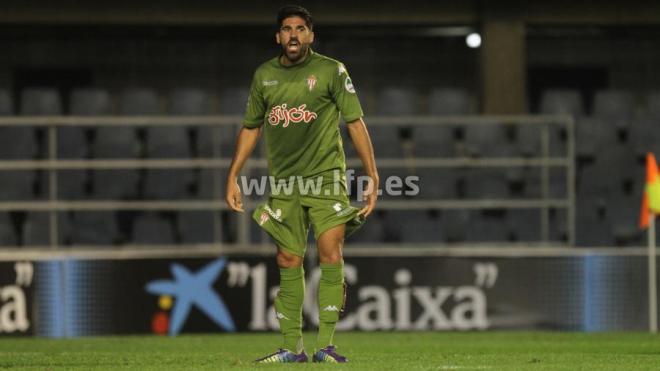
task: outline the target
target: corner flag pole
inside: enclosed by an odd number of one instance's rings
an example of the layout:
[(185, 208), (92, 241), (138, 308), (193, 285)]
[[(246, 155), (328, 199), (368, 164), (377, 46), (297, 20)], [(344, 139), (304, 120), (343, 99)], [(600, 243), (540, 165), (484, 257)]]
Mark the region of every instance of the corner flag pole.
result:
[(657, 315), (657, 291), (656, 268), (656, 248), (655, 225), (655, 216), (653, 213), (649, 221), (648, 238), (648, 274), (649, 318), (649, 331), (654, 334), (658, 332)]

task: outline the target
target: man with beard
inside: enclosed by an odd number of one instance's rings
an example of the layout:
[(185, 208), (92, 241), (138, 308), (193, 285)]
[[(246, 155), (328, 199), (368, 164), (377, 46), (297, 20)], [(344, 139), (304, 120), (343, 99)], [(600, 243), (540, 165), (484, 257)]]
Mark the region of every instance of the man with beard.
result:
[[(274, 240), (277, 246), (277, 262), (280, 272), (280, 289), (275, 300), (275, 308), (283, 338), (283, 346), (276, 352), (256, 361), (262, 363), (307, 362), (302, 340), (302, 311), (305, 288), (303, 262), (310, 223), (317, 243), (321, 275), (319, 286), (319, 329), (313, 361), (317, 362), (347, 362), (346, 358), (337, 354), (333, 341), (335, 326), (345, 302), (345, 288), (342, 251), (344, 238), (359, 228), (376, 205), (378, 178), (371, 141), (362, 118), (363, 113), (352, 82), (343, 64), (314, 52), (309, 46), (314, 41), (313, 22), (310, 13), (303, 7), (288, 5), (278, 11), (276, 41), (283, 49), (280, 55), (262, 64), (254, 74), (242, 129), (238, 135), (237, 146), (227, 179), (226, 202), (233, 211), (244, 212), (237, 180), (241, 169), (254, 148), (262, 131), (265, 135), (271, 191), (268, 201), (255, 210), (252, 217)], [(347, 194), (345, 157), (339, 129), (340, 117), (346, 122), (349, 133), (369, 180), (363, 199), (367, 202), (361, 209), (350, 205)], [(296, 187), (274, 190), (272, 183), (297, 181)]]

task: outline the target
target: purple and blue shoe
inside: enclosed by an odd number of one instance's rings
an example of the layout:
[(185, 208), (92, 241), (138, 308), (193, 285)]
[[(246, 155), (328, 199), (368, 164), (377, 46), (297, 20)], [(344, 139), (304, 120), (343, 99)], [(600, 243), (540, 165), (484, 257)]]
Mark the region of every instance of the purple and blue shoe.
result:
[(280, 349), (274, 353), (259, 359), (255, 360), (256, 363), (304, 363), (308, 361), (308, 355), (303, 351), (299, 354), (295, 354), (295, 353), (285, 349)]
[(317, 351), (313, 356), (313, 362), (326, 363), (344, 363), (349, 362), (347, 358), (336, 353), (335, 346), (330, 345)]

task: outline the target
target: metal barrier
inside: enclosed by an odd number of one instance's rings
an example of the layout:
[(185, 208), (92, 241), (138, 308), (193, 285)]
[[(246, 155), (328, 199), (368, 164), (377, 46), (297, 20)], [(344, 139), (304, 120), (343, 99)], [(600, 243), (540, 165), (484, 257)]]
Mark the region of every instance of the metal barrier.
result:
[[(575, 238), (575, 144), (573, 119), (568, 116), (459, 116), (453, 117), (415, 116), (379, 117), (370, 116), (366, 120), (372, 132), (382, 126), (463, 125), (540, 125), (541, 156), (532, 158), (517, 157), (501, 158), (378, 158), (377, 163), (379, 169), (410, 166), (439, 168), (444, 167), (539, 167), (541, 171), (541, 197), (537, 199), (427, 200), (379, 200), (378, 208), (388, 210), (413, 209), (490, 209), (534, 208), (542, 210), (540, 244), (548, 244), (549, 226), (549, 210), (553, 208), (564, 209), (567, 217), (568, 246), (574, 246)], [(220, 141), (216, 134), (213, 139), (214, 149), (213, 158), (159, 159), (57, 159), (57, 128), (63, 126), (140, 126), (235, 126), (242, 120), (241, 116), (28, 116), (12, 117), (0, 117), (0, 126), (48, 127), (48, 160), (0, 160), (0, 171), (17, 170), (49, 170), (48, 201), (14, 201), (0, 202), (0, 211), (50, 211), (50, 249), (58, 249), (58, 211), (81, 210), (228, 210), (220, 187), (226, 179), (219, 179), (218, 172), (213, 175), (213, 200), (143, 201), (97, 201), (93, 200), (77, 201), (57, 200), (57, 170), (74, 169), (144, 169), (201, 168), (220, 169), (229, 167), (230, 159), (220, 157)], [(560, 157), (550, 157), (549, 128), (553, 125), (560, 125), (566, 129), (567, 154)], [(549, 172), (551, 167), (560, 167), (566, 170), (566, 198), (551, 199), (549, 193)], [(246, 197), (244, 201), (247, 213), (238, 214), (238, 244), (244, 245), (249, 242), (250, 210), (256, 205)], [(246, 164), (244, 173), (250, 173), (252, 169), (264, 169), (268, 166), (264, 159), (251, 159)], [(218, 215), (214, 213), (216, 220), (215, 242), (207, 246), (221, 247)], [(347, 166), (361, 166), (360, 160), (348, 159)], [(149, 245), (150, 250), (171, 248), (171, 246), (159, 246)], [(143, 245), (127, 245), (126, 248), (135, 249), (147, 247)]]

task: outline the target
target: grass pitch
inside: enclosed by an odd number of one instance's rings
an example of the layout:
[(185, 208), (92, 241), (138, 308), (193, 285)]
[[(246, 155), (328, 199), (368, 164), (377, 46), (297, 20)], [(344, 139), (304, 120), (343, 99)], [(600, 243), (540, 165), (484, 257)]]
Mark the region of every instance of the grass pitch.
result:
[[(600, 334), (520, 332), (456, 333), (411, 332), (407, 333), (338, 333), (336, 337), (339, 352), (349, 357), (350, 363), (345, 365), (314, 364), (282, 365), (254, 365), (252, 360), (274, 351), (279, 343), (279, 336), (275, 334), (189, 335), (174, 338), (149, 336), (105, 337), (58, 340), (34, 338), (0, 338), (0, 368), (44, 370), (90, 370), (113, 369), (148, 370), (251, 369), (328, 369), (340, 367), (344, 369), (397, 370), (544, 370), (551, 369), (574, 370), (586, 369), (603, 370), (660, 369), (660, 337), (641, 333), (616, 333)], [(314, 334), (305, 334), (308, 354), (312, 352), (314, 344)]]

